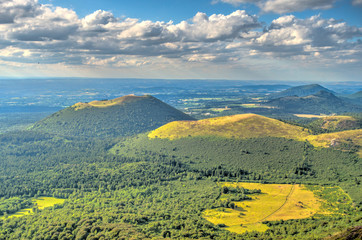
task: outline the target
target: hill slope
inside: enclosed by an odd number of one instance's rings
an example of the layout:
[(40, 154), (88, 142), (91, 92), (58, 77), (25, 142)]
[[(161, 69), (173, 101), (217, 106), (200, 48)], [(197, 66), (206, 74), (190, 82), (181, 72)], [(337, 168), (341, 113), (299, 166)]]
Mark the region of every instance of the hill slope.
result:
[(300, 127), (284, 123), (280, 121), (255, 114), (241, 114), (230, 116), (213, 118), (194, 121), (181, 121), (169, 123), (153, 131), (149, 134), (149, 138), (166, 138), (171, 140), (191, 136), (193, 137), (198, 136), (218, 136), (231, 138), (243, 138), (266, 137), (282, 137), (292, 139), (301, 139), (309, 134)]
[(155, 129), (169, 122), (179, 120), (193, 120), (193, 118), (151, 96), (140, 96), (129, 95), (111, 100), (97, 101), (86, 103), (79, 103), (55, 113), (52, 115), (38, 122), (31, 127), (31, 130), (60, 134), (65, 135), (95, 137), (109, 137), (128, 136)]
[(362, 129), (356, 129), (358, 130), (353, 130), (338, 132), (330, 133), (315, 135), (311, 135), (307, 137), (307, 139), (310, 143), (316, 147), (332, 147), (336, 149), (353, 151), (354, 152), (358, 152), (361, 158), (362, 156), (362, 150), (360, 150), (362, 146)]
[(350, 95), (345, 96), (346, 98), (346, 100), (348, 100), (353, 103), (355, 104), (362, 105), (362, 91), (359, 91), (355, 93)]
[(362, 107), (354, 105), (343, 100), (337, 97), (333, 94), (325, 91), (321, 91), (315, 94), (303, 97), (291, 96), (287, 97), (283, 97), (271, 100), (265, 104), (269, 106), (273, 106), (278, 108), (286, 112), (293, 113), (319, 114), (321, 113), (326, 114), (336, 113), (353, 112), (357, 112), (362, 111)]
[(274, 99), (284, 97), (295, 96), (302, 97), (315, 94), (321, 91), (323, 91), (332, 93), (334, 92), (330, 90), (326, 88), (325, 88), (318, 84), (311, 84), (309, 85), (304, 85), (290, 88), (280, 92), (276, 93), (270, 94), (268, 98), (270, 99)]
[(362, 91), (359, 91), (355, 93), (347, 96), (349, 98), (356, 99), (359, 98), (357, 99), (362, 99)]
[(323, 117), (316, 120), (310, 123), (309, 126), (313, 127), (314, 128), (320, 128), (330, 132), (348, 130), (358, 129), (361, 128), (361, 121), (351, 116), (330, 116), (326, 117)]

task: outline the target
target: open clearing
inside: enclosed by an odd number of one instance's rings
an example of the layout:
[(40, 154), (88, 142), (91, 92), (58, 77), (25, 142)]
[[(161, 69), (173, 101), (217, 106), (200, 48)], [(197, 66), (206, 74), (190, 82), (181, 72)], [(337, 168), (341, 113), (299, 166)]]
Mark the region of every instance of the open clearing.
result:
[(242, 187), (248, 189), (260, 189), (262, 193), (249, 195), (253, 199), (239, 202), (233, 202), (238, 206), (234, 209), (226, 208), (221, 208), (205, 210), (203, 214), (203, 217), (214, 224), (225, 224), (227, 230), (240, 234), (249, 231), (266, 231), (269, 227), (261, 222), (266, 221), (270, 221), (307, 218), (312, 216), (317, 213), (324, 213), (319, 210), (323, 201), (314, 196), (312, 191), (308, 190), (302, 185), (278, 184), (243, 183), (225, 183), (221, 185), (223, 186)]
[(327, 117), (326, 115), (322, 115), (306, 114), (295, 114), (293, 115), (301, 118), (323, 118)]
[[(65, 199), (56, 198), (52, 197), (40, 197), (38, 198), (33, 200), (38, 209), (43, 209), (49, 207), (51, 207), (57, 204), (63, 204), (65, 200)], [(25, 215), (32, 214), (33, 214), (33, 209), (31, 208), (26, 208), (28, 209), (23, 209), (15, 213), (8, 216), (8, 218), (21, 217)]]

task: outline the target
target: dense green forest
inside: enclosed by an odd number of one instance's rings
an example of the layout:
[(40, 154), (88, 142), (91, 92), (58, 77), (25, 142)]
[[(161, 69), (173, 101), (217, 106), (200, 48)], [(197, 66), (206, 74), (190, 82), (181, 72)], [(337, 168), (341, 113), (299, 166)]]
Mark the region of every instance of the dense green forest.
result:
[[(121, 139), (110, 138), (101, 140), (78, 137), (64, 137), (53, 134), (30, 131), (19, 131), (0, 135), (0, 206), (6, 217), (0, 220), (0, 239), (162, 239), (166, 238), (181, 239), (302, 239), (323, 238), (362, 224), (360, 200), (361, 160), (354, 154), (327, 149), (317, 150), (307, 143), (277, 138), (268, 138), (241, 140), (218, 138), (188, 138), (172, 141), (158, 139), (150, 141), (143, 135)], [(341, 187), (348, 192), (355, 202), (353, 207), (344, 210), (343, 214), (322, 215), (307, 219), (267, 222), (270, 229), (264, 233), (252, 232), (240, 235), (225, 230), (223, 226), (213, 225), (202, 217), (203, 210), (227, 205), (219, 199), (224, 190), (217, 183), (221, 181), (252, 181), (261, 182), (321, 184)], [(20, 218), (11, 218), (11, 213), (25, 207), (29, 207), (30, 199), (37, 196), (53, 196), (67, 199), (63, 205), (57, 205)]]
[(362, 198), (360, 187), (362, 167), (360, 159), (356, 154), (330, 149), (316, 149), (306, 142), (302, 142), (280, 138), (267, 137), (241, 140), (218, 137), (189, 137), (171, 141), (166, 139), (149, 139), (145, 133), (136, 137), (122, 141), (110, 150), (113, 153), (128, 157), (133, 157), (146, 155), (155, 159), (166, 158), (181, 162), (211, 177), (227, 180), (229, 177), (241, 180), (261, 180), (266, 182), (301, 183), (322, 183), (343, 185), (358, 203)]
[[(125, 96), (121, 98), (113, 99), (120, 101), (106, 105), (94, 106), (87, 103), (79, 103), (59, 111), (40, 121), (34, 124), (30, 129), (41, 132), (70, 136), (99, 137), (106, 138), (124, 136), (128, 136), (152, 130), (157, 128), (169, 122), (179, 120), (193, 120), (193, 118), (157, 99), (151, 96)], [(114, 100), (104, 100), (99, 102), (109, 102)]]

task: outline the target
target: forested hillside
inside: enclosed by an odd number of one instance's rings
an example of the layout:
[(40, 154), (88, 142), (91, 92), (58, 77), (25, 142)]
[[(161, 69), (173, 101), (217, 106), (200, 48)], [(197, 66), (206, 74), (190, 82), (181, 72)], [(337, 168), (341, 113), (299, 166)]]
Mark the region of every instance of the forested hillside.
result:
[(111, 100), (95, 101), (87, 103), (79, 103), (55, 113), (48, 117), (34, 124), (30, 129), (36, 131), (51, 133), (56, 133), (61, 135), (74, 136), (101, 137), (113, 137), (128, 136), (144, 132), (155, 129), (169, 122), (179, 120), (193, 120), (193, 118), (151, 96), (139, 96), (129, 95), (123, 97)]
[[(172, 141), (156, 139), (146, 145), (142, 145), (149, 138), (126, 139), (110, 151), (116, 142), (112, 140), (92, 140), (73, 137), (62, 137), (52, 134), (41, 134), (29, 131), (8, 133), (1, 135), (0, 153), (3, 156), (0, 161), (0, 206), (8, 206), (1, 210), (8, 213), (0, 219), (0, 239), (160, 239), (164, 238), (181, 239), (271, 239), (291, 236), (295, 239), (321, 238), (343, 231), (349, 227), (361, 225), (360, 207), (340, 207), (341, 212), (331, 215), (323, 215), (313, 218), (295, 220), (266, 222), (269, 229), (265, 232), (251, 232), (240, 235), (230, 232), (221, 225), (214, 225), (202, 217), (203, 210), (231, 206), (220, 196), (224, 190), (218, 185), (219, 181), (242, 181), (327, 184), (327, 186), (343, 186), (358, 204), (358, 192), (360, 167), (359, 160), (355, 155), (327, 149), (318, 151), (302, 142), (277, 138), (268, 138), (245, 140), (236, 140), (221, 138), (187, 138)], [(53, 196), (67, 199), (64, 204), (37, 211), (33, 214), (17, 218), (11, 218), (13, 205), (22, 199), (28, 208), (29, 199), (37, 196)], [(326, 200), (334, 202), (332, 195), (323, 195)], [(111, 153), (118, 150), (117, 154)]]
[[(356, 153), (360, 145), (347, 149), (348, 142), (332, 148), (315, 148), (312, 144), (330, 140), (326, 138), (319, 139), (305, 126), (298, 126), (253, 114), (240, 115), (195, 121), (174, 121), (155, 130), (134, 135), (140, 128), (127, 132), (128, 137), (120, 137), (119, 122), (111, 124), (110, 116), (126, 110), (134, 114), (129, 107), (140, 104), (149, 109), (144, 111), (158, 120), (157, 112), (151, 113), (150, 105), (165, 106), (152, 97), (129, 97), (120, 99), (77, 104), (56, 114), (73, 127), (63, 128), (54, 115), (36, 124), (32, 130), (11, 132), (0, 135), (0, 232), (0, 239), (205, 239), (320, 239), (335, 235), (362, 224), (361, 211), (361, 159)], [(291, 217), (261, 221), (263, 230), (235, 232), (225, 224), (214, 224), (208, 220), (212, 213), (236, 213), (234, 220), (239, 228), (243, 228), (238, 221), (250, 210), (246, 201), (253, 201), (268, 193), (258, 189), (224, 187), (234, 182), (275, 184), (282, 189), (284, 184), (294, 185), (300, 193), (302, 184), (323, 203), (314, 208), (314, 212), (299, 219)], [(75, 119), (94, 122), (93, 127), (99, 126), (97, 120), (104, 121), (109, 120), (109, 124), (95, 131), (97, 137), (90, 137), (77, 131)], [(57, 204), (40, 210), (35, 200), (43, 196), (60, 198)], [(361, 129), (332, 133), (354, 138), (358, 143)], [(106, 119), (100, 114), (96, 118), (86, 117), (97, 111), (114, 109)], [(294, 208), (308, 212), (309, 207), (304, 200), (298, 200)], [(309, 143), (304, 139), (315, 136)], [(131, 127), (130, 123), (125, 123), (126, 129)], [(275, 202), (282, 207), (284, 202)], [(48, 122), (52, 128), (46, 128)], [(142, 116), (139, 121), (146, 121)], [(110, 126), (114, 127), (112, 135)], [(18, 213), (26, 210), (26, 214)]]

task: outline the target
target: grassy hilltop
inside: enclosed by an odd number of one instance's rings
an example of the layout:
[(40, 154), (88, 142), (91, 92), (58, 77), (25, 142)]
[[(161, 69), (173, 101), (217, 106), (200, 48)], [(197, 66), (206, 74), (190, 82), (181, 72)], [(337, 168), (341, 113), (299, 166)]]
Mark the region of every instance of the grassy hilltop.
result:
[[(333, 147), (340, 150), (358, 151), (362, 145), (362, 130), (358, 129), (345, 131), (315, 135), (310, 134), (307, 129), (297, 126), (282, 122), (278, 120), (254, 114), (242, 114), (230, 116), (213, 118), (194, 121), (177, 121), (169, 123), (149, 133), (148, 136), (151, 140), (156, 138), (173, 140), (187, 137), (208, 136), (215, 136), (229, 138), (244, 139), (270, 137), (274, 137), (292, 139), (299, 141), (304, 141), (308, 140), (314, 147)], [(352, 117), (346, 116), (332, 116), (317, 120), (315, 124), (322, 125), (318, 127), (323, 129), (334, 130), (357, 126), (357, 120)], [(362, 155), (360, 150), (360, 155)]]
[(194, 121), (182, 121), (172, 122), (161, 127), (153, 131), (149, 134), (149, 138), (159, 138), (164, 139), (166, 138), (171, 140), (191, 136), (217, 136), (231, 138), (243, 138), (268, 137), (282, 137), (290, 139), (301, 139), (307, 136), (308, 132), (301, 127), (292, 125), (270, 118), (254, 114), (240, 114), (231, 116), (213, 118)]

